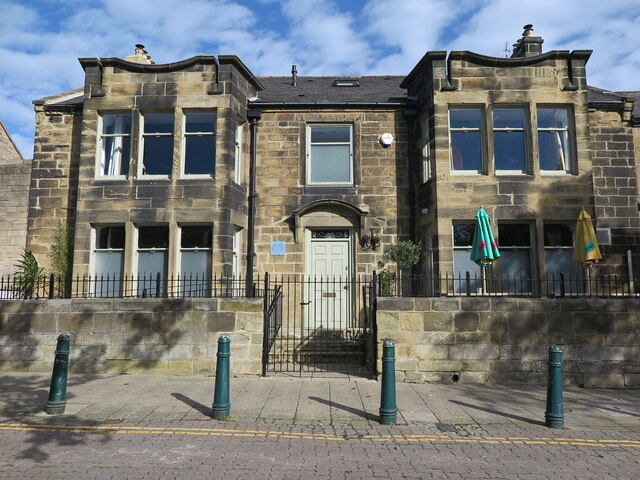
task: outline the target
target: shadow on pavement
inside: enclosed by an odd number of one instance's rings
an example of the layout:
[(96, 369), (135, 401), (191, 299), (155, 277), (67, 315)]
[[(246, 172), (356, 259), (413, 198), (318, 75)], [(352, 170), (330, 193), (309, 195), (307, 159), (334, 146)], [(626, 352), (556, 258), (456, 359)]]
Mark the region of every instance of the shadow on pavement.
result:
[(184, 395), (176, 392), (170, 394), (178, 400), (184, 403), (190, 407), (196, 410), (202, 414), (208, 417), (212, 417), (212, 408), (195, 401)]
[[(22, 424), (24, 429), (28, 434), (28, 438), (22, 442), (26, 447), (16, 455), (16, 459), (24, 459), (39, 463), (45, 462), (50, 456), (49, 450), (58, 451), (58, 447), (70, 447), (85, 444), (88, 435), (99, 435), (102, 439), (102, 444), (109, 442), (112, 438), (110, 432), (97, 430), (91, 427), (101, 426), (103, 422), (89, 421), (70, 415), (63, 415), (54, 417), (46, 417), (45, 421), (40, 424), (34, 423)], [(83, 427), (88, 429), (83, 432)]]
[[(26, 435), (24, 439), (20, 440), (21, 449), (16, 453), (15, 458), (20, 459), (26, 459), (38, 463), (46, 461), (50, 456), (48, 450), (61, 446), (73, 446), (85, 443), (88, 435), (101, 435), (104, 443), (108, 442), (111, 438), (109, 432), (96, 431), (94, 427), (102, 426), (100, 422), (80, 418), (75, 415), (67, 414), (49, 416), (42, 413), (47, 402), (50, 383), (50, 375), (0, 375), (0, 405), (0, 426), (9, 423), (14, 424), (13, 431), (22, 431)], [(70, 400), (74, 398), (74, 394), (68, 390), (66, 399)], [(79, 382), (84, 383), (90, 380), (82, 377)], [(68, 389), (73, 387), (69, 381)]]
[(482, 407), (463, 402), (456, 400), (449, 400), (450, 402), (458, 405), (464, 407), (471, 408), (493, 414), (516, 420), (534, 425), (543, 426), (545, 425), (544, 422), (524, 417), (503, 412), (494, 409)]
[(330, 406), (330, 407), (340, 409), (359, 416), (368, 420), (377, 420), (379, 419), (377, 415), (368, 414), (365, 411), (357, 409), (338, 403), (331, 401), (318, 397), (312, 396), (307, 397), (310, 399)]

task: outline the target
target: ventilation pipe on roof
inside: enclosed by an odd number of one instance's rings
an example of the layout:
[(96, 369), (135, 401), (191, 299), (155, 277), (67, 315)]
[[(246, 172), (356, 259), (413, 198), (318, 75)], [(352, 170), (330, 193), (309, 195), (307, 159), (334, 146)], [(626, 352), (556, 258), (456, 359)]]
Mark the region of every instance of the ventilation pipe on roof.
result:
[(297, 70), (296, 65), (292, 65), (291, 75), (292, 75), (291, 85), (295, 87), (297, 86)]

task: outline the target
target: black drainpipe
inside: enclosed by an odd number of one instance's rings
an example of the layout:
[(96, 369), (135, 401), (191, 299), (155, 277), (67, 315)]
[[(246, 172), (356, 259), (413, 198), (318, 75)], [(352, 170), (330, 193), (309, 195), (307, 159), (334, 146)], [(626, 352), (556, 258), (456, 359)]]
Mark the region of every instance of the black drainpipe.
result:
[(406, 119), (407, 127), (408, 170), (409, 180), (408, 200), (410, 207), (409, 219), (410, 225), (410, 238), (412, 242), (416, 243), (416, 209), (415, 178), (416, 174), (415, 161), (415, 142), (414, 137), (415, 121), (417, 114), (417, 110), (413, 108), (404, 110), (404, 115)]
[(260, 120), (262, 112), (259, 110), (248, 110), (247, 115), (250, 125), (250, 180), (249, 185), (248, 208), (249, 212), (248, 223), (247, 253), (246, 272), (246, 290), (247, 296), (253, 296), (255, 292), (254, 289), (254, 260), (256, 256), (255, 249), (255, 227), (256, 205), (257, 192), (256, 191), (256, 155), (257, 133), (258, 121)]

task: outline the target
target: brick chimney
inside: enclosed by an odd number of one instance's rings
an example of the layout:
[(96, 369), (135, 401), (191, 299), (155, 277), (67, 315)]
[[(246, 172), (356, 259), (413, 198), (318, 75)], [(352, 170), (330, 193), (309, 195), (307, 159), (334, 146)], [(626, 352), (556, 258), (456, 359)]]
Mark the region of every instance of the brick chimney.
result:
[(513, 52), (510, 58), (519, 57), (526, 57), (538, 55), (542, 53), (542, 44), (544, 40), (538, 36), (534, 36), (532, 24), (528, 24), (523, 27), (524, 31), (521, 38), (517, 40), (513, 47)]

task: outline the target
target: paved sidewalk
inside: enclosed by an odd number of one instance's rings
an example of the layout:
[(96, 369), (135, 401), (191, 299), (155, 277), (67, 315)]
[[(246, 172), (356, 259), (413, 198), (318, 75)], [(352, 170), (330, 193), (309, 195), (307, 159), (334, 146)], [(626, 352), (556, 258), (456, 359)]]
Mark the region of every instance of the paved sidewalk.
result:
[[(45, 416), (42, 411), (47, 400), (50, 375), (42, 374), (0, 372), (0, 422), (35, 422), (76, 423), (84, 421), (108, 424), (147, 424), (155, 422), (209, 420), (215, 381), (212, 377), (186, 377), (151, 375), (69, 375), (67, 413), (56, 417)], [(378, 412), (380, 401), (380, 382), (336, 375), (318, 378), (266, 377), (243, 376), (231, 379), (231, 424), (249, 424), (358, 428), (378, 425)], [(398, 423), (410, 426), (436, 428), (442, 431), (466, 430), (472, 433), (474, 429), (509, 431), (540, 435), (551, 430), (543, 426), (546, 403), (546, 388), (542, 386), (525, 386), (416, 384), (397, 383)], [(640, 390), (611, 390), (564, 387), (565, 430), (640, 434)]]

